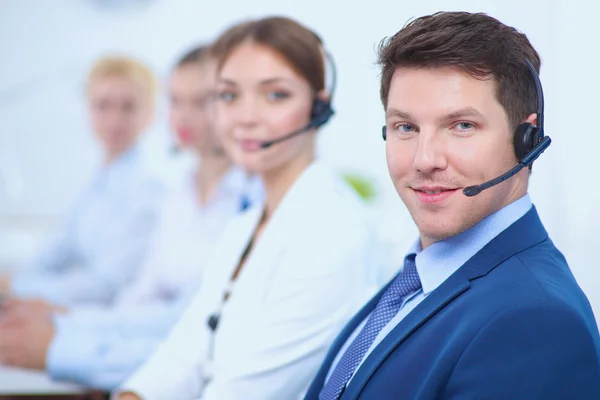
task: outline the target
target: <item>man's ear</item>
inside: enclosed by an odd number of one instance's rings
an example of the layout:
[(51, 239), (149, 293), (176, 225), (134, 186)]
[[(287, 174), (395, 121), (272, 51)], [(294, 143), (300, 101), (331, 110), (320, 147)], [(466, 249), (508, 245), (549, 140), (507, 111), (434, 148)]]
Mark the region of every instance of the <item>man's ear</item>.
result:
[(533, 113), (529, 115), (525, 121), (522, 122), (527, 122), (532, 124), (535, 126), (537, 126), (537, 114), (535, 113)]

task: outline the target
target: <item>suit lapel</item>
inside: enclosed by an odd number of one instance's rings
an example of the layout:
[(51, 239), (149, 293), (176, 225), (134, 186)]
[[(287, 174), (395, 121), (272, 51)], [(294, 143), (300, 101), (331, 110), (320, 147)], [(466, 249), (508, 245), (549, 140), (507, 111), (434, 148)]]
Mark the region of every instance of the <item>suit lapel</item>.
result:
[(402, 344), (406, 339), (451, 302), (469, 289), (471, 281), (486, 275), (502, 262), (514, 255), (541, 242), (547, 238), (547, 234), (540, 221), (536, 210), (534, 206), (530, 211), (486, 245), (434, 291), (430, 294), (396, 326), (372, 352), (357, 371), (344, 393), (342, 399), (356, 399), (369, 379), (392, 351)]
[(356, 399), (358, 395), (370, 377), (374, 374), (376, 370), (389, 354), (422, 325), (440, 310), (468, 289), (470, 285), (469, 281), (460, 276), (454, 275), (437, 290), (433, 291), (425, 300), (404, 318), (402, 322), (395, 327), (373, 350), (362, 365), (357, 371), (344, 393), (341, 399)]

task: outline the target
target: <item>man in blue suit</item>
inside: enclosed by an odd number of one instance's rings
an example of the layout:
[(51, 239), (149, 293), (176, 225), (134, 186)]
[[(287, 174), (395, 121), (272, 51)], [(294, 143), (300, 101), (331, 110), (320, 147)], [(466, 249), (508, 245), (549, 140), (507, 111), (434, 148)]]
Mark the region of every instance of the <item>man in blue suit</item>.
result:
[(381, 98), (387, 115), (384, 130), (388, 167), (393, 183), (419, 229), (420, 237), (406, 256), (402, 271), (349, 322), (332, 346), (305, 398), (310, 400), (359, 399), (600, 399), (600, 336), (590, 305), (574, 278), (565, 259), (548, 236), (527, 193), (531, 164), (551, 142), (543, 131), (543, 93), (538, 77), (540, 58), (525, 35), (484, 14), (442, 12), (414, 20), (380, 45), (379, 58), (382, 67)]

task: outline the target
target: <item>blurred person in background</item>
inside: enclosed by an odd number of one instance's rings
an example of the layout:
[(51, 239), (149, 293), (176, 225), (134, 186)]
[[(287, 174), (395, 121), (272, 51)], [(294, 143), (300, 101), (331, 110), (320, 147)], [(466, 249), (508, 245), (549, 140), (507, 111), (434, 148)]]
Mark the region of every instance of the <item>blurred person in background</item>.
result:
[(213, 51), (218, 60), (217, 118), (227, 151), (238, 164), (260, 176), (265, 190), (265, 202), (236, 217), (216, 245), (215, 256), (203, 280), (204, 285), (168, 337), (147, 362), (114, 393), (120, 399), (295, 399), (305, 390), (333, 337), (356, 308), (356, 295), (367, 291), (367, 259), (371, 254), (371, 227), (367, 220), (364, 204), (348, 184), (324, 162), (315, 157), (317, 131), (332, 115), (330, 99), (333, 90), (326, 87), (326, 58), (320, 37), (292, 19), (274, 17), (245, 22), (231, 27), (216, 40)]
[(129, 282), (136, 272), (148, 247), (149, 238), (155, 224), (157, 207), (162, 197), (163, 185), (143, 167), (138, 143), (143, 133), (151, 124), (155, 110), (157, 84), (153, 71), (132, 57), (110, 56), (98, 60), (92, 68), (87, 80), (87, 100), (92, 129), (102, 148), (102, 163), (52, 238), (30, 264), (0, 279), (0, 291), (9, 297), (36, 298), (63, 306), (85, 303), (108, 304), (123, 285)]
[(149, 356), (156, 345), (164, 338), (183, 311), (189, 297), (201, 286), (204, 269), (212, 255), (214, 244), (232, 217), (253, 203), (262, 201), (261, 182), (233, 164), (223, 149), (211, 123), (212, 105), (214, 94), (216, 63), (210, 55), (206, 46), (198, 46), (183, 56), (172, 71), (169, 88), (171, 129), (176, 133), (179, 150), (192, 152), (200, 162), (182, 177), (180, 184), (167, 194), (160, 213), (157, 227), (144, 263), (138, 275), (131, 285), (122, 289), (112, 307), (71, 307), (68, 312), (55, 315), (28, 302), (11, 302), (5, 307), (7, 314), (0, 318), (0, 360), (10, 365), (47, 370), (53, 379), (74, 381), (80, 384), (109, 391), (117, 385)]
[(182, 176), (181, 182), (165, 201), (157, 231), (144, 267), (133, 287), (122, 291), (117, 300), (118, 304), (134, 307), (153, 299), (169, 300), (175, 297), (182, 287), (200, 282), (203, 268), (211, 257), (214, 245), (230, 219), (239, 212), (244, 211), (253, 203), (262, 201), (263, 191), (259, 180), (232, 162), (223, 147), (214, 125), (214, 99), (216, 72), (216, 60), (210, 55), (208, 46), (200, 46), (190, 51), (181, 58), (172, 72), (169, 87), (171, 129), (175, 133), (179, 150), (191, 152), (198, 162)]

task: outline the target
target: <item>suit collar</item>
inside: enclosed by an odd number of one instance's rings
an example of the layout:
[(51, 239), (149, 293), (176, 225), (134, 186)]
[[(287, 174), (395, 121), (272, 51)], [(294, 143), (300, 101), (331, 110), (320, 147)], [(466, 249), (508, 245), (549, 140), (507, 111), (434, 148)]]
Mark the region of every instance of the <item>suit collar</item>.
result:
[(469, 229), (448, 239), (433, 243), (422, 251), (419, 239), (413, 247), (412, 252), (416, 253), (416, 266), (422, 283), (423, 293), (427, 295), (438, 287), (463, 265), (503, 231), (522, 217), (531, 209), (532, 205), (529, 195), (525, 194), (524, 196), (491, 214)]
[(532, 247), (540, 243), (548, 238), (548, 234), (544, 227), (534, 206), (527, 213), (508, 228), (503, 231), (479, 252), (474, 255), (464, 266), (460, 268), (458, 272), (467, 279), (472, 280), (488, 274), (491, 270), (504, 261), (514, 255)]

